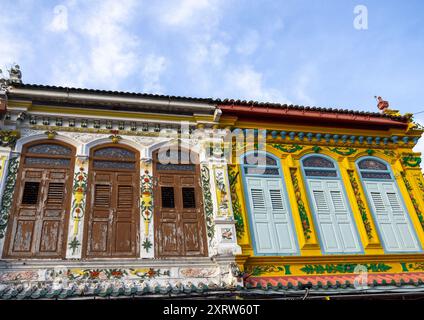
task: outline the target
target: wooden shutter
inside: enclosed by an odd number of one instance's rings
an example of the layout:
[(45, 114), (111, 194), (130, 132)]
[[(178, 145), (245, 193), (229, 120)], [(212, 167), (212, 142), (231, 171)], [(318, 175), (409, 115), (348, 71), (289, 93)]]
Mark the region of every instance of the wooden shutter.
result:
[(348, 208), (342, 188), (341, 182), (337, 180), (308, 179), (308, 181), (313, 202), (314, 210), (321, 238), (324, 251), (328, 253), (354, 253), (360, 251), (360, 245), (352, 215)]
[(291, 217), (287, 209), (287, 204), (284, 196), (282, 183), (279, 178), (260, 178), (248, 177), (246, 179), (250, 203), (253, 228), (256, 244), (256, 249), (258, 254), (292, 254), (297, 252), (297, 248), (295, 238)]
[(13, 231), (11, 237), (11, 243), (9, 247), (9, 254), (14, 255), (31, 256), (35, 249), (35, 241), (36, 225), (38, 218), (39, 203), (41, 196), (41, 190), (43, 175), (43, 169), (23, 169), (21, 175), (20, 189), (17, 196), (18, 198), (15, 209)]
[(40, 212), (41, 233), (38, 245), (39, 252), (48, 255), (53, 254), (61, 249), (62, 246), (65, 221), (64, 222), (66, 210), (64, 203), (68, 193), (65, 187), (67, 179), (70, 180), (68, 170), (64, 169), (52, 169), (46, 172), (45, 181), (43, 184), (43, 203)]
[(114, 177), (112, 172), (93, 172), (93, 179), (91, 191), (91, 213), (89, 218), (90, 220), (88, 224), (88, 235), (87, 239), (88, 243), (88, 255), (106, 256), (109, 255), (110, 250), (111, 232), (111, 224), (113, 204), (112, 203), (112, 188)]
[(176, 188), (177, 192), (177, 202), (181, 213), (179, 216), (180, 222), (182, 251), (184, 256), (197, 256), (204, 255), (205, 251), (205, 246), (204, 217), (202, 214), (202, 206), (200, 200), (200, 190), (196, 188), (196, 184), (199, 185), (196, 175), (190, 175), (188, 174), (177, 177), (177, 184)]
[(375, 215), (377, 223), (386, 251), (391, 252), (414, 252), (419, 250), (420, 248), (417, 238), (412, 225), (402, 204), (394, 181), (366, 181), (365, 184), (369, 199)]
[(177, 176), (172, 174), (160, 174), (158, 178), (158, 186), (156, 187), (155, 198), (155, 202), (159, 207), (155, 209), (158, 217), (156, 221), (158, 230), (157, 234), (158, 254), (165, 256), (174, 256), (183, 255), (182, 250), (182, 244), (180, 240), (177, 205), (175, 196), (177, 183)]
[(136, 253), (135, 220), (134, 218), (136, 209), (138, 205), (138, 200), (135, 195), (137, 189), (133, 182), (137, 181), (134, 173), (116, 173), (116, 192), (114, 192), (116, 207), (113, 218), (113, 234), (112, 255), (131, 255)]

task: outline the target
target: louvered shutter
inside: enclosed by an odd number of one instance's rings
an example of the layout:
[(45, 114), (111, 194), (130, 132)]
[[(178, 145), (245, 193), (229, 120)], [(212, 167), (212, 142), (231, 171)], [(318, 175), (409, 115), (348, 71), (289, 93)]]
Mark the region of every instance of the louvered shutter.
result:
[(382, 182), (374, 181), (366, 181), (365, 184), (369, 199), (375, 215), (380, 234), (384, 243), (386, 251), (390, 252), (414, 252), (420, 249), (416, 236), (411, 223), (408, 218), (407, 213), (402, 204), (394, 181), (389, 181)]
[(311, 190), (316, 217), (316, 219), (320, 232), (322, 243), (326, 252), (340, 252), (342, 249), (341, 242), (337, 234), (336, 227), (333, 221), (333, 219), (326, 193), (326, 189), (323, 181), (319, 180), (314, 180), (310, 179), (308, 182)]
[(292, 254), (297, 252), (295, 237), (291, 216), (288, 210), (287, 204), (283, 190), (282, 179), (265, 179), (266, 192), (269, 194), (269, 202), (270, 204), (269, 209), (271, 220), (271, 226), (274, 230), (275, 238), (276, 252), (284, 254)]
[(330, 180), (308, 179), (314, 210), (322, 241), (324, 251), (328, 253), (352, 253), (360, 251), (360, 246), (353, 219), (346, 202), (340, 181), (336, 180)]
[(248, 177), (246, 180), (247, 182), (251, 211), (253, 230), (255, 236), (257, 253), (260, 254), (292, 254), (297, 252), (297, 248), (295, 238), (291, 217), (287, 209), (287, 204), (283, 192), (281, 179), (259, 178)]
[(133, 173), (116, 173), (115, 177), (116, 179), (116, 191), (114, 195), (116, 198), (115, 202), (116, 204), (116, 210), (114, 211), (113, 224), (112, 231), (113, 229), (113, 234), (112, 253), (118, 255), (128, 255), (135, 254), (136, 250), (135, 237), (135, 229), (134, 211), (137, 206), (137, 200), (135, 196), (135, 187), (132, 182), (136, 180)]
[(91, 193), (91, 211), (88, 236), (88, 255), (106, 256), (110, 253), (111, 230), (112, 209), (113, 209), (112, 197), (113, 173), (105, 172), (100, 173), (94, 172), (93, 177), (93, 183)]
[(247, 184), (250, 196), (251, 209), (253, 228), (255, 236), (257, 252), (259, 253), (272, 253), (275, 251), (274, 236), (270, 223), (270, 215), (267, 209), (267, 205), (265, 195), (264, 185), (261, 179), (257, 178), (247, 178)]
[(356, 231), (356, 227), (354, 222), (353, 217), (348, 207), (343, 191), (341, 182), (337, 180), (332, 180), (328, 181), (323, 181), (329, 193), (329, 198), (331, 201), (331, 208), (334, 221), (336, 228), (336, 232), (338, 233), (342, 248), (341, 248), (343, 253), (353, 253), (361, 251), (358, 235)]

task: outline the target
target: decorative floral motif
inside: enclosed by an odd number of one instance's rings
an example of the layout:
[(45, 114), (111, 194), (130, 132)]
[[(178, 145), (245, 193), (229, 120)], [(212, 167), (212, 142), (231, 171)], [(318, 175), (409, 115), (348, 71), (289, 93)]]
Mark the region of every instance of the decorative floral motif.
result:
[(419, 166), (422, 160), (421, 157), (412, 155), (409, 155), (402, 158), (402, 160), (403, 164), (407, 167), (415, 167)]
[(156, 270), (152, 268), (147, 269), (146, 268), (142, 269), (130, 269), (130, 274), (133, 275), (137, 276), (138, 278), (145, 279), (150, 279), (155, 278), (161, 276), (170, 276), (170, 270), (167, 270), (163, 271), (160, 269), (156, 269)]
[[(141, 182), (140, 180), (141, 188), (141, 214), (145, 224), (145, 236), (147, 237), (149, 233), (149, 225), (151, 221), (153, 214), (153, 178), (149, 170), (146, 169), (141, 177)], [(148, 253), (148, 248), (143, 246)], [(145, 242), (150, 241), (146, 238)]]
[(232, 240), (233, 238), (233, 233), (231, 229), (232, 228), (223, 228), (221, 231), (221, 235), (224, 240)]
[(282, 272), (286, 275), (287, 275), (291, 274), (289, 265), (284, 266), (266, 265), (256, 265), (252, 266), (248, 266), (245, 270), (245, 272), (251, 276), (258, 276), (262, 275), (266, 273), (282, 273)]
[(275, 144), (271, 144), (272, 147), (281, 151), (288, 153), (293, 153), (295, 152), (303, 149), (303, 146), (297, 145), (299, 144), (287, 145)]
[(420, 222), (421, 226), (423, 229), (424, 231), (424, 219), (423, 214), (419, 206), (418, 202), (415, 198), (413, 193), (413, 189), (411, 185), (406, 176), (405, 172), (401, 172), (401, 175), (407, 189), (409, 195), (414, 207)]
[(129, 278), (146, 279), (150, 279), (155, 278), (161, 276), (170, 276), (170, 270), (163, 271), (160, 269), (146, 268), (141, 269), (72, 269), (68, 270), (67, 275), (68, 280), (105, 280), (118, 279)]
[(371, 149), (367, 149), (366, 152), (369, 156), (372, 156), (375, 152), (375, 150)]
[(152, 246), (152, 242), (146, 237), (142, 244), (143, 248), (147, 251), (145, 252), (149, 252), (149, 250), (150, 250)]
[(373, 237), (372, 233), (372, 229), (370, 221), (368, 217), (364, 202), (362, 200), (361, 194), (359, 188), (359, 186), (355, 178), (354, 173), (353, 171), (349, 170), (348, 173), (351, 184), (354, 191), (356, 203), (358, 204), (358, 206), (364, 226), (365, 227), (368, 239), (372, 239)]
[(120, 132), (117, 130), (110, 130), (111, 135), (109, 136), (109, 139), (113, 140), (112, 141), (112, 143), (119, 143), (119, 141), (123, 138), (117, 134)]
[(74, 254), (76, 249), (82, 244), (77, 240), (78, 233), (79, 223), (84, 216), (84, 212), (86, 204), (86, 200), (87, 180), (87, 173), (86, 173), (82, 163), (80, 160), (80, 165), (79, 171), (74, 174), (73, 189), (73, 200), (72, 205), (71, 214), (73, 221), (73, 239), (68, 245), (72, 250), (72, 254)]
[(207, 234), (210, 242), (213, 238), (215, 233), (214, 227), (213, 214), (213, 206), (212, 197), (210, 189), (210, 172), (208, 167), (206, 166), (202, 166), (201, 173), (202, 185), (204, 200), (204, 205), (206, 220)]
[(43, 133), (46, 134), (48, 139), (54, 139), (57, 134), (57, 132), (53, 130), (49, 130)]
[(71, 250), (72, 248), (72, 254), (75, 254), (75, 252), (81, 244), (78, 240), (76, 236), (72, 239), (72, 240), (68, 245)]
[(390, 157), (395, 157), (396, 155), (396, 153), (392, 150), (386, 149), (383, 151), (383, 155), (384, 154)]
[(424, 262), (420, 262), (408, 263), (402, 262), (400, 263), (402, 267), (402, 271), (406, 272), (413, 271), (424, 271)]
[(362, 264), (350, 263), (345, 264), (326, 264), (324, 265), (320, 264), (310, 265), (306, 265), (300, 269), (302, 271), (307, 274), (343, 273), (354, 273), (355, 267), (359, 265), (363, 265), (367, 268), (368, 272), (385, 272), (393, 268), (387, 264), (381, 263)]
[(346, 156), (351, 155), (357, 152), (357, 149), (356, 149), (349, 147), (344, 147), (346, 148), (340, 147), (333, 147), (335, 148), (328, 147), (329, 150), (343, 156)]
[(241, 211), (241, 206), (236, 192), (237, 178), (239, 174), (239, 172), (235, 172), (234, 166), (228, 166), (228, 172), (229, 180), (231, 195), (232, 206), (234, 219), (235, 219), (235, 226), (237, 238), (241, 238), (243, 235), (245, 231), (244, 230), (244, 224), (243, 217)]
[(424, 202), (424, 184), (422, 178), (419, 176), (417, 176), (417, 183), (420, 190), (422, 194), (422, 198)]
[(300, 217), (302, 224), (303, 232), (306, 239), (310, 239), (310, 233), (313, 233), (312, 232), (305, 206), (302, 199), (299, 184), (297, 177), (296, 172), (297, 169), (294, 168), (290, 168), (290, 172), (293, 185), (294, 189)]
[(217, 187), (218, 195), (217, 193), (218, 199), (218, 215), (221, 216), (225, 215), (229, 215), (230, 213), (228, 209), (228, 198), (227, 189), (225, 183), (224, 175), (224, 171), (220, 169), (215, 169), (215, 178)]
[(319, 146), (313, 146), (312, 149), (315, 153), (318, 153), (323, 149)]
[(10, 209), (12, 205), (13, 201), (13, 196), (17, 175), (19, 164), (19, 157), (10, 158), (9, 162), (5, 186), (1, 203), (0, 212), (0, 239), (5, 237), (5, 231), (10, 213)]
[(18, 131), (10, 130), (4, 130), (0, 131), (0, 146), (3, 147), (7, 147), (14, 148), (15, 145), (17, 140), (20, 136), (20, 134)]

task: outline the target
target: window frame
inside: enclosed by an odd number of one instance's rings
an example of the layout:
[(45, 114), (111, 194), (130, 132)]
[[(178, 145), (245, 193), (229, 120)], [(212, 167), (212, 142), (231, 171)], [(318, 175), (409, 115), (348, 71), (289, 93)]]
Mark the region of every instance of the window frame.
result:
[[(28, 168), (46, 168), (46, 164), (30, 164), (26, 163), (26, 159), (29, 158), (55, 159), (62, 159), (69, 160), (69, 165), (58, 165), (53, 168), (65, 168), (67, 169), (71, 167), (73, 168), (76, 152), (76, 148), (69, 144), (57, 140), (45, 139), (41, 139), (43, 140), (38, 140), (25, 144), (21, 153), (22, 158), (21, 160), (22, 165)], [(67, 148), (71, 151), (69, 155), (56, 155), (37, 153), (29, 153), (28, 150), (30, 148), (37, 145), (41, 145), (46, 144), (57, 145), (62, 146)]]
[[(390, 163), (380, 158), (373, 156), (364, 156), (355, 160), (355, 165), (363, 192), (364, 192), (367, 203), (373, 219), (374, 225), (385, 254), (407, 254), (422, 253), (424, 250), (419, 236), (415, 225), (412, 220), (412, 218), (407, 208), (403, 194), (400, 190), (398, 182), (393, 173), (393, 170)], [(386, 245), (383, 239), (380, 229), (378, 225), (377, 214), (374, 209), (369, 197), (367, 188), (365, 183), (366, 181), (383, 182), (393, 182), (401, 203), (403, 209), (407, 218), (408, 222), (411, 224), (414, 235), (416, 238), (420, 249), (417, 251), (393, 251), (387, 250)], [(359, 162), (367, 159), (371, 159), (379, 161), (383, 163), (387, 166), (388, 170), (377, 170), (359, 169)], [(382, 172), (390, 173), (391, 179), (363, 178), (361, 174), (361, 171)]]
[[(247, 215), (249, 227), (248, 227), (251, 238), (254, 255), (259, 257), (262, 256), (300, 256), (300, 247), (297, 228), (287, 189), (286, 181), (280, 159), (275, 155), (267, 151), (254, 150), (246, 152), (239, 157), (239, 167), (241, 174), (243, 199), (246, 205)], [(282, 194), (286, 201), (287, 212), (290, 217), (290, 224), (293, 232), (296, 249), (295, 253), (285, 253), (284, 255), (280, 253), (258, 253), (257, 246), (257, 241), (253, 229), (254, 225), (253, 218), (253, 214), (251, 208), (251, 202), (249, 198), (249, 190), (247, 184), (247, 177), (268, 178), (280, 179), (282, 186)], [(245, 157), (253, 153), (261, 153), (272, 158), (272, 159), (276, 161), (276, 166), (270, 166), (273, 168), (277, 168), (279, 173), (278, 175), (250, 174), (245, 173), (245, 167), (271, 167), (269, 166), (260, 166), (245, 164), (244, 161)]]
[[(302, 176), (305, 190), (306, 191), (309, 208), (312, 214), (311, 214), (314, 226), (317, 234), (321, 252), (325, 255), (339, 255), (360, 254), (364, 254), (364, 247), (362, 241), (361, 235), (359, 231), (357, 222), (355, 218), (351, 204), (347, 195), (346, 187), (343, 179), (340, 172), (340, 168), (336, 160), (327, 155), (314, 153), (312, 154), (307, 154), (303, 156), (299, 159), (301, 171)], [(315, 209), (313, 196), (308, 181), (309, 179), (328, 180), (338, 180), (341, 185), (341, 192), (344, 199), (346, 203), (346, 208), (348, 212), (351, 217), (356, 236), (359, 244), (359, 249), (356, 253), (336, 252), (326, 252), (323, 242), (323, 237), (317, 220), (318, 214)], [(313, 157), (314, 156), (322, 157), (332, 162), (335, 168), (319, 168), (319, 170), (324, 169), (332, 171), (336, 171), (337, 177), (306, 176), (305, 169), (313, 169), (313, 167), (303, 167), (303, 160), (309, 157)]]

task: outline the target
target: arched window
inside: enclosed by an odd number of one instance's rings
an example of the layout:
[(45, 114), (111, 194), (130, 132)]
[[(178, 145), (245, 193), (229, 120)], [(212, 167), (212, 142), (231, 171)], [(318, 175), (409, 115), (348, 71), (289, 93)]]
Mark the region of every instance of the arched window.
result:
[(23, 153), (24, 157), (24, 164), (28, 166), (36, 166), (69, 167), (72, 159), (73, 154), (73, 150), (69, 147), (62, 144), (51, 142), (44, 142), (42, 143), (34, 144), (24, 147)]
[(160, 149), (153, 152), (153, 175), (156, 182), (153, 188), (155, 205), (154, 204), (155, 238), (156, 239), (155, 248), (157, 257), (180, 257), (189, 256), (194, 257), (207, 256), (207, 232), (205, 227), (204, 208), (202, 202), (202, 196), (200, 172), (200, 167), (197, 154), (191, 150), (182, 148), (170, 148), (166, 149)]
[(295, 232), (284, 185), (279, 160), (270, 154), (264, 153), (252, 153), (242, 156), (241, 167), (246, 193), (245, 195), (249, 210), (249, 218), (252, 228), (255, 254), (260, 255), (292, 255), (298, 252)]
[(372, 157), (358, 159), (357, 165), (363, 185), (364, 185), (369, 203), (376, 221), (378, 230), (386, 252), (415, 252), (420, 250), (420, 246), (412, 224), (405, 208), (395, 180), (388, 164), (379, 159)]
[(85, 226), (85, 232), (83, 244), (83, 250), (85, 257), (93, 258), (104, 257), (122, 257), (133, 258), (138, 256), (139, 246), (137, 239), (140, 213), (138, 203), (140, 192), (139, 152), (125, 145), (109, 143), (94, 147), (90, 151), (90, 159)]
[(135, 170), (136, 166), (136, 153), (131, 150), (124, 148), (116, 146), (106, 146), (101, 148), (94, 150), (92, 154), (93, 166), (94, 169), (107, 169), (130, 170)]
[(5, 255), (11, 258), (63, 258), (67, 247), (64, 247), (66, 236), (66, 223), (70, 208), (75, 148), (56, 140), (41, 140), (23, 145), (22, 156), (14, 199), (14, 203), (8, 229), (8, 239), (5, 249)]
[(346, 197), (344, 187), (335, 163), (331, 158), (320, 155), (311, 155), (304, 157), (301, 161), (302, 167), (307, 184), (307, 187), (320, 237), (323, 253), (356, 253), (361, 251), (361, 247), (355, 224), (348, 201)]

